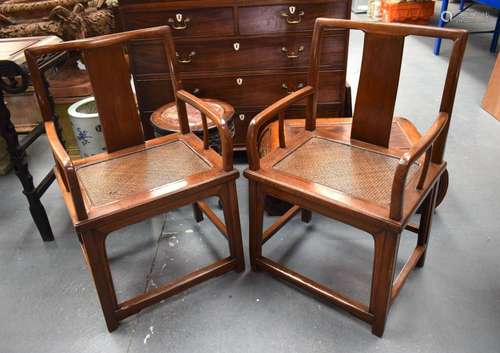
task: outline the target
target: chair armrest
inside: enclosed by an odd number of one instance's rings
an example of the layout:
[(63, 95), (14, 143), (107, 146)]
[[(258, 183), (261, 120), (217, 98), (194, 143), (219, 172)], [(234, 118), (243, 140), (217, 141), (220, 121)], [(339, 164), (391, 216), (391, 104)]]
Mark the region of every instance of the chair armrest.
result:
[(254, 117), (249, 125), (247, 135), (247, 152), (249, 160), (249, 166), (250, 170), (258, 170), (260, 167), (260, 159), (257, 146), (257, 140), (261, 129), (271, 122), (272, 122), (276, 115), (283, 111), (292, 104), (314, 93), (314, 88), (311, 86), (307, 86), (284, 97), (268, 107)]
[(60, 141), (53, 121), (46, 121), (44, 124), (46, 134), (56, 162), (56, 167), (63, 180), (64, 186), (71, 196), (73, 204), (78, 220), (82, 220), (87, 219), (87, 212), (86, 212), (80, 187), (72, 161)]
[(419, 159), (426, 152), (425, 160), (421, 168), (421, 173), (417, 188), (420, 189), (422, 188), (426, 178), (432, 155), (432, 148), (435, 141), (439, 136), (446, 124), (449, 117), (448, 113), (440, 112), (433, 124), (425, 133), (417, 143), (411, 147), (409, 151), (404, 154), (400, 159), (394, 176), (391, 193), (390, 218), (397, 220), (401, 220), (404, 198), (404, 192), (408, 173), (413, 163)]
[[(221, 142), (221, 151), (223, 162), (223, 169), (226, 171), (233, 171), (233, 145), (229, 127), (224, 119), (218, 116), (200, 99), (184, 90), (178, 90), (176, 96), (182, 101), (189, 104), (201, 112), (203, 119), (203, 115), (211, 120), (217, 127)], [(204, 135), (208, 136), (207, 126), (203, 123)]]
[(53, 121), (46, 121), (44, 124), (45, 131), (51, 148), (57, 163), (62, 167), (65, 168), (69, 167), (73, 167), (72, 161), (60, 141)]

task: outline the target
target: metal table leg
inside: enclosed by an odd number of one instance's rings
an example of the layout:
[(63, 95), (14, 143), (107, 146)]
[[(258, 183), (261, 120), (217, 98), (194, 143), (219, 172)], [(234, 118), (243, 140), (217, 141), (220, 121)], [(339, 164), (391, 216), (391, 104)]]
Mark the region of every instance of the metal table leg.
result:
[[(438, 23), (438, 27), (443, 27), (445, 26), (445, 22), (443, 19), (443, 14), (448, 8), (448, 4), (449, 0), (442, 0), (442, 4)], [(440, 54), (441, 38), (436, 38), (435, 41), (434, 48), (434, 52), (435, 56)]]

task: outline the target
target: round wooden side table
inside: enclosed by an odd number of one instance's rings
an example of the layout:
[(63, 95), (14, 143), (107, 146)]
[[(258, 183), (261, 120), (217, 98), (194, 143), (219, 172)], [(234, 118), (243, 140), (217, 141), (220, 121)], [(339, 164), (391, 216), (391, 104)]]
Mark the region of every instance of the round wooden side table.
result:
[[(152, 113), (150, 120), (156, 134), (161, 136), (181, 131), (180, 130), (178, 116), (175, 102), (171, 102), (159, 108)], [(231, 137), (234, 137), (235, 132), (234, 119), (234, 109), (229, 103), (214, 99), (201, 99), (208, 105), (213, 112), (224, 119), (229, 127), (231, 132)], [(190, 129), (198, 136), (202, 139), (203, 133), (203, 126), (200, 112), (187, 103), (187, 111)], [(207, 119), (209, 145), (215, 150), (220, 152), (221, 148), (220, 143), (220, 138), (215, 124), (209, 119)]]

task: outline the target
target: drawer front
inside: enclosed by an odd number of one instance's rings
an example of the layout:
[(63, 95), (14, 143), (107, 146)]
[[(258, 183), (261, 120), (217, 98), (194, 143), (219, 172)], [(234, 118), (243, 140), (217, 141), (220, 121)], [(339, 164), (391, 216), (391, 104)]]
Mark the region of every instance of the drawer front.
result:
[(253, 117), (259, 113), (263, 109), (238, 109), (238, 107), (235, 111), (235, 117), (234, 115), (235, 123), (235, 135), (233, 141), (234, 147), (245, 147), (246, 143), (246, 139), (248, 126)]
[(210, 8), (208, 9), (187, 9), (165, 10), (160, 9), (150, 10), (123, 10), (121, 13), (124, 30), (132, 30), (163, 25), (170, 25), (173, 35), (181, 37), (188, 36), (201, 36), (199, 37), (231, 35), (234, 33), (234, 27), (233, 12), (232, 8)]
[(239, 32), (244, 35), (255, 34), (283, 32), (312, 31), (316, 17), (348, 18), (348, 11), (347, 2), (338, 0), (323, 3), (313, 4), (282, 5), (249, 6), (239, 8)]
[[(236, 40), (219, 40), (187, 42), (176, 43), (178, 67), (182, 72), (200, 72), (223, 71), (256, 70), (264, 68), (282, 69), (289, 68), (308, 68), (311, 36), (298, 36), (273, 37), (258, 39), (243, 38)], [(135, 74), (167, 74), (168, 69), (162, 45), (157, 41), (141, 41), (130, 44), (130, 51)], [(345, 38), (344, 34), (325, 37), (322, 53), (321, 64), (323, 68), (345, 68)]]
[[(273, 74), (246, 76), (200, 78), (183, 80), (183, 85), (185, 89), (201, 97), (221, 99), (234, 106), (265, 106), (269, 105), (306, 84), (307, 73), (283, 74)], [(153, 110), (168, 101), (172, 101), (172, 88), (168, 79), (144, 81), (137, 80), (136, 84), (141, 110)], [(320, 87), (319, 102), (337, 102), (341, 101), (344, 88), (345, 73), (340, 70), (320, 73)]]
[[(234, 106), (266, 106), (271, 104), (292, 92), (305, 85), (307, 81), (307, 74), (303, 73), (297, 74), (272, 74), (249, 76), (242, 76), (201, 79), (191, 79), (183, 80), (184, 87), (190, 91), (195, 92), (202, 97), (212, 96), (226, 101)], [(343, 72), (325, 72), (321, 73), (319, 102), (326, 102), (339, 101), (341, 98), (341, 87), (343, 87)]]

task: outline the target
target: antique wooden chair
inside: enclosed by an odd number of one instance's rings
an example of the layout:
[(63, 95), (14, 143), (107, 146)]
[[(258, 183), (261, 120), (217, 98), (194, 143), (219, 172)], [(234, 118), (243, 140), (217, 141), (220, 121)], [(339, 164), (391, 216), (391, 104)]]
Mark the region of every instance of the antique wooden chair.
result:
[[(382, 337), (390, 305), (394, 301), (412, 269), (424, 265), (425, 257), (439, 180), (446, 167), (443, 156), (461, 63), (468, 34), (461, 30), (447, 30), (413, 25), (368, 23), (336, 19), (317, 19), (314, 30), (308, 85), (273, 104), (257, 115), (250, 124), (247, 143), (249, 167), (244, 174), (249, 180), (250, 224), (250, 257), (253, 270), (266, 270), (330, 301), (372, 325), (372, 333)], [(263, 256), (262, 245), (302, 208), (305, 220), (311, 210), (353, 226), (373, 235), (375, 248), (371, 293), (369, 306), (344, 296)], [(454, 42), (447, 73), (439, 114), (431, 128), (406, 153), (388, 147), (401, 64), (404, 40), (409, 35), (447, 38)], [(341, 132), (316, 129), (315, 117), (319, 78), (318, 71), (322, 37), (324, 29), (362, 30), (365, 34), (360, 79), (350, 137)], [(305, 129), (293, 138), (293, 143), (287, 146), (284, 135), (280, 133), (280, 147), (259, 159), (258, 144), (259, 132), (279, 115), (282, 120), (284, 111), (292, 104), (305, 99), (307, 104)], [(397, 278), (393, 282), (400, 235), (404, 228), (418, 234), (417, 246)], [(268, 194), (296, 205), (263, 232), (264, 199)], [(423, 210), (418, 226), (408, 223), (421, 204)]]
[[(164, 26), (34, 48), (26, 53), (40, 107), (45, 121), (45, 128), (56, 162), (56, 175), (77, 233), (81, 242), (84, 255), (92, 273), (108, 329), (112, 331), (117, 328), (119, 321), (152, 304), (210, 278), (231, 270), (244, 271), (244, 263), (235, 181), (240, 173), (233, 168), (232, 142), (226, 122), (211, 111), (202, 101), (183, 90), (181, 81), (176, 70), (175, 51), (169, 27)], [(197, 221), (203, 220), (203, 211), (229, 241), (230, 256), (172, 282), (120, 303), (117, 300), (107, 257), (105, 243), (107, 235), (111, 232), (187, 204), (194, 204)], [(107, 147), (107, 152), (75, 161), (70, 160), (60, 141), (52, 120), (54, 114), (43, 71), (36, 64), (38, 58), (62, 51), (78, 51), (82, 53), (91, 81)], [(130, 74), (124, 48), (130, 40), (157, 39), (162, 40), (171, 75), (182, 132), (167, 136), (145, 141), (130, 81)], [(222, 144), (222, 156), (208, 148), (208, 144), (191, 133), (186, 114), (186, 102), (202, 112), (205, 128), (207, 117), (217, 125)], [(225, 224), (214, 214), (202, 199), (215, 195), (220, 198), (223, 208)]]

